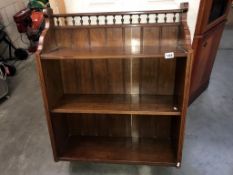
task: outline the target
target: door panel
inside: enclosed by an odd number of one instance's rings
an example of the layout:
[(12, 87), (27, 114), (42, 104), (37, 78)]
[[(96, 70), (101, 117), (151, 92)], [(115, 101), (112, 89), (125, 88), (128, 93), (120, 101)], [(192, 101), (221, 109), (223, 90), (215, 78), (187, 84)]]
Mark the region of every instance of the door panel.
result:
[(226, 20), (229, 10), (231, 6), (231, 0), (202, 0), (200, 6), (198, 17), (198, 20), (196, 28), (195, 35), (201, 35), (207, 32), (220, 23)]
[(212, 23), (213, 22), (224, 15), (226, 13), (228, 0), (213, 0), (212, 3), (210, 13), (208, 20), (208, 24)]
[(190, 94), (191, 93), (190, 101), (192, 101), (206, 88), (207, 88), (210, 77), (215, 59), (220, 41), (223, 31), (225, 23), (226, 22), (223, 22), (208, 32), (204, 35), (194, 40), (194, 44), (198, 47), (195, 49), (192, 75)]
[(229, 10), (230, 10), (232, 1), (230, 0), (201, 0), (200, 5), (196, 27), (193, 41), (192, 46), (194, 53), (191, 82), (189, 103), (191, 104), (208, 86), (213, 66), (219, 45), (222, 34)]

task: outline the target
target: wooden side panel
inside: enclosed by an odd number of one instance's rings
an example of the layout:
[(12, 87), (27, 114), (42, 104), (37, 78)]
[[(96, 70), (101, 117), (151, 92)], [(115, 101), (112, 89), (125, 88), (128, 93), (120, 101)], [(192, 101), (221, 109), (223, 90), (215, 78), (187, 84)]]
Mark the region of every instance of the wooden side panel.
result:
[[(60, 67), (59, 62), (55, 61), (47, 60), (49, 61), (43, 61), (41, 62), (43, 74), (44, 76), (44, 82), (46, 89), (47, 93), (47, 98), (49, 106), (50, 110), (51, 109), (57, 104), (57, 100), (63, 95), (63, 89), (61, 75)], [(55, 75), (57, 76), (54, 76)]]
[[(42, 52), (48, 52), (57, 48), (58, 46), (57, 47), (56, 32), (55, 34), (54, 30), (48, 30), (44, 40), (44, 45), (42, 46), (43, 50)], [(40, 48), (39, 45), (38, 48)]]
[(174, 97), (176, 101), (174, 102), (178, 104), (177, 105), (178, 109), (181, 109), (182, 108), (184, 92), (185, 84), (185, 72), (187, 68), (186, 67), (186, 61), (188, 60), (177, 60), (176, 65), (176, 73), (174, 93), (175, 96)]
[(52, 121), (52, 125), (54, 133), (55, 140), (57, 147), (58, 155), (59, 153), (61, 156), (64, 151), (66, 144), (67, 139), (69, 136), (69, 129), (67, 123), (67, 119), (61, 114), (52, 114), (51, 121)]

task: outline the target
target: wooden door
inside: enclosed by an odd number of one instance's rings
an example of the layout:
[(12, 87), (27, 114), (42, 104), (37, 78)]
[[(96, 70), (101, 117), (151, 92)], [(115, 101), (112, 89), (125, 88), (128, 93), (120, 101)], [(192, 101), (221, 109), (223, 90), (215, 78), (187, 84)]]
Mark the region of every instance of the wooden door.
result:
[(190, 103), (194, 101), (208, 86), (210, 77), (217, 52), (225, 24), (228, 13), (231, 6), (231, 0), (201, 0), (200, 7), (198, 17), (198, 21), (196, 27), (193, 43), (192, 47), (194, 51), (194, 58), (192, 70), (191, 86), (190, 91)]
[(191, 100), (192, 100), (197, 96), (204, 90), (207, 88), (209, 83), (210, 77), (215, 59), (217, 52), (220, 40), (221, 40), (222, 33), (224, 28), (225, 22), (223, 22), (216, 27), (211, 30), (210, 31), (194, 41), (195, 42), (197, 46), (197, 50), (193, 64), (192, 78), (191, 89)]

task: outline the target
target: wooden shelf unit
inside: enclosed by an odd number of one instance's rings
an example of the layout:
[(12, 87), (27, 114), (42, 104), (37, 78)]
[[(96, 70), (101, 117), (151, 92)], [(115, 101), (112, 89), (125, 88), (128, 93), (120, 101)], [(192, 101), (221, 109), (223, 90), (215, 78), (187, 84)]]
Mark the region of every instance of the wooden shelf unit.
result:
[[(188, 8), (188, 3), (182, 3), (180, 9), (170, 10), (135, 12), (60, 14), (53, 14), (51, 8), (45, 13), (46, 21), (46, 26), (41, 36), (37, 54), (37, 64), (46, 112), (47, 120), (55, 161), (65, 160), (72, 161), (82, 161), (154, 165), (179, 166), (181, 161), (186, 111), (188, 102), (192, 56), (189, 31), (186, 20)], [(174, 54), (171, 58), (164, 58), (167, 53)]]

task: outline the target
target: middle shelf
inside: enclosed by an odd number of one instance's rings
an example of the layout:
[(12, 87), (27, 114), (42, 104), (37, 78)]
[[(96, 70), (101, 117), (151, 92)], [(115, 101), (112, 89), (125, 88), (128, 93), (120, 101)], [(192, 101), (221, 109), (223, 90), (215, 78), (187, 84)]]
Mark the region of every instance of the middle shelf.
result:
[(62, 97), (51, 111), (51, 112), (56, 113), (70, 113), (103, 114), (125, 114), (146, 115), (169, 115), (176, 116), (181, 115), (181, 111), (177, 108), (176, 101), (173, 95), (84, 95), (71, 94), (67, 95), (63, 95)]
[(187, 56), (187, 52), (184, 47), (173, 45), (174, 46), (166, 45), (162, 47), (143, 46), (145, 47), (136, 46), (120, 47), (103, 47), (81, 48), (57, 48), (46, 53), (42, 54), (42, 59), (62, 60), (65, 59), (81, 59), (85, 60), (92, 59), (121, 59), (142, 58), (164, 58), (164, 54), (167, 52), (174, 52), (174, 57), (177, 58), (184, 58)]

